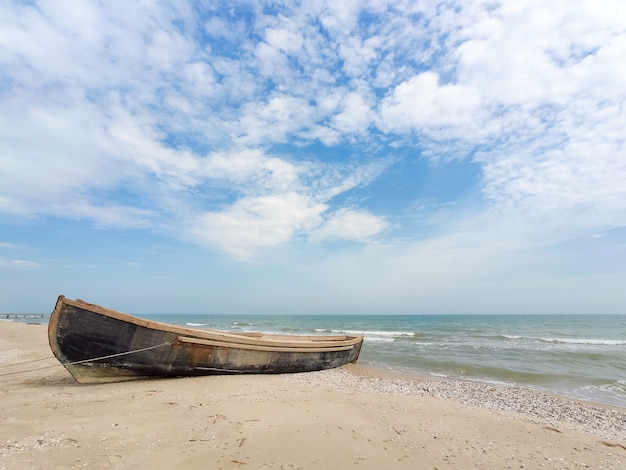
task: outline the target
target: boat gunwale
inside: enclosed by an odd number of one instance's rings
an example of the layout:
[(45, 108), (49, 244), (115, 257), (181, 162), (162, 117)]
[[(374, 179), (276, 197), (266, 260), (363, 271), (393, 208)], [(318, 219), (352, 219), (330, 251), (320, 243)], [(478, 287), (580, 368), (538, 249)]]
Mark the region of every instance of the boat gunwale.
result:
[(190, 344), (201, 346), (218, 347), (233, 349), (239, 349), (274, 352), (312, 353), (329, 352), (335, 352), (348, 351), (353, 349), (354, 345), (335, 345), (335, 347), (320, 348), (312, 346), (307, 348), (297, 347), (282, 347), (247, 344), (233, 343), (181, 336), (177, 340), (179, 343)]
[(228, 347), (241, 347), (245, 345), (265, 346), (271, 348), (315, 349), (319, 351), (331, 351), (338, 347), (345, 346), (353, 346), (363, 341), (363, 336), (345, 335), (347, 336), (274, 335), (261, 333), (261, 336), (246, 336), (241, 334), (217, 330), (205, 330), (178, 326), (141, 318), (80, 300), (72, 300), (61, 295), (50, 318), (49, 329), (56, 328), (58, 314), (60, 314), (63, 304), (68, 305), (97, 314), (137, 325), (146, 328), (187, 337), (225, 343), (230, 343)]

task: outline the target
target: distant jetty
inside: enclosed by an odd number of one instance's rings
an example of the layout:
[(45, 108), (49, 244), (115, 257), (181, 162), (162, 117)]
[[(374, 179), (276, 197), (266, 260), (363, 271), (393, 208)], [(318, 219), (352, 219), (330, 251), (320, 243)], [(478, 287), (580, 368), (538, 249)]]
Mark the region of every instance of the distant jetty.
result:
[(22, 314), (4, 313), (0, 313), (0, 319), (43, 319), (45, 316), (45, 314)]

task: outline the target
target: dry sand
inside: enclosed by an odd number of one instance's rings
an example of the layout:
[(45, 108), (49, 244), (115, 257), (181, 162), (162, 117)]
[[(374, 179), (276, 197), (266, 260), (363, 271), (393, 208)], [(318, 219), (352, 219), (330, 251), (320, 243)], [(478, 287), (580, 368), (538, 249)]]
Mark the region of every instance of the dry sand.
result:
[(78, 385), (55, 359), (26, 362), (51, 357), (45, 326), (0, 321), (0, 469), (112, 468), (135, 469), (189, 468), (224, 469), (366, 468), (379, 469), (503, 469), (507, 468), (546, 469), (592, 468), (626, 469), (626, 409), (587, 404), (517, 388), (503, 388), (457, 381), (409, 380), (358, 367), (287, 376), (221, 376), (140, 381), (100, 385)]

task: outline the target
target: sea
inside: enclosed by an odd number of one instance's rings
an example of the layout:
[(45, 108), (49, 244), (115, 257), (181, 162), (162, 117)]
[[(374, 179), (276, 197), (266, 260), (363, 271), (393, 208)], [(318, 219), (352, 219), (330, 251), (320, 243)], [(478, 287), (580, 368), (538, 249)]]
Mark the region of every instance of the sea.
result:
[(508, 386), (518, 385), (588, 401), (626, 407), (626, 315), (312, 315), (177, 315), (150, 315), (150, 319), (192, 327), (218, 329), (238, 332), (257, 331), (272, 333), (305, 335), (316, 334), (356, 334), (365, 336), (359, 364), (375, 368), (423, 376), (458, 378)]
[(364, 335), (365, 339), (358, 364), (374, 368), (416, 375), (470, 380), (507, 386), (517, 385), (593, 402), (626, 407), (626, 315), (311, 315), (288, 315), (144, 314), (143, 318), (184, 326), (240, 332), (255, 331), (296, 335), (351, 334)]

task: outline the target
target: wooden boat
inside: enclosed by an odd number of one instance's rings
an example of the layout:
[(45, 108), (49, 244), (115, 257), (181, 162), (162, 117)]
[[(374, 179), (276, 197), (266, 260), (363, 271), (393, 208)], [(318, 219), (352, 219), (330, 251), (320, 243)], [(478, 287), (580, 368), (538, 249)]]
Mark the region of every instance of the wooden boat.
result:
[(289, 373), (311, 371), (333, 368), (357, 361), (363, 341), (363, 336), (318, 336), (274, 335), (259, 333), (238, 333), (181, 327), (136, 317), (78, 300), (71, 300), (60, 295), (49, 320), (48, 333), (50, 347), (55, 355), (78, 383), (100, 383), (159, 377), (171, 377), (245, 373)]

